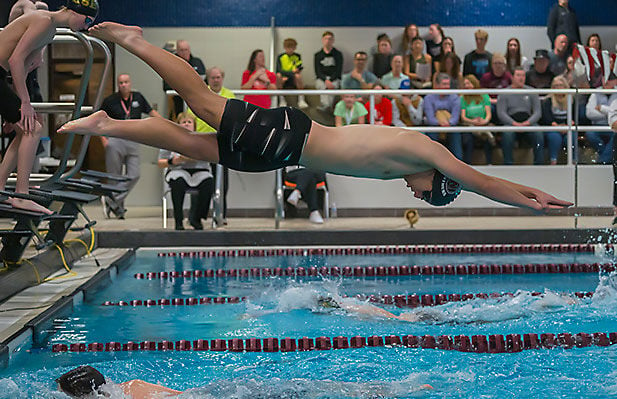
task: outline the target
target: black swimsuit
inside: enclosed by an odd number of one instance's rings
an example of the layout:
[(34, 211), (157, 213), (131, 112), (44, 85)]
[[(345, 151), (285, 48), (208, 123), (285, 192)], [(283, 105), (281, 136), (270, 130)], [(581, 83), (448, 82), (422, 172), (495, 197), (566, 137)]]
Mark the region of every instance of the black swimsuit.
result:
[(217, 135), (217, 139), (219, 150), (219, 163), (232, 169), (250, 172), (263, 172), (298, 164), (305, 143), (311, 128), (312, 122), (302, 111), (291, 107), (285, 107), (273, 109), (264, 109), (237, 99), (229, 99), (226, 104)]
[(10, 87), (7, 80), (7, 71), (0, 67), (0, 115), (5, 122), (14, 123), (21, 121), (21, 114), (20, 110), (21, 104), (21, 100), (17, 95)]

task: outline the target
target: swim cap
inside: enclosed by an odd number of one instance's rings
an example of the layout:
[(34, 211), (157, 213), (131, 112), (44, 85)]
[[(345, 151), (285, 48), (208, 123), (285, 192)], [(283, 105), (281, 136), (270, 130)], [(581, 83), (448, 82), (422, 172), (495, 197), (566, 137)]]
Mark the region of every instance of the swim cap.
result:
[(319, 306), (326, 308), (340, 308), (340, 306), (333, 297), (319, 297), (317, 302)]
[(59, 385), (62, 391), (72, 396), (77, 397), (84, 396), (96, 391), (98, 387), (106, 383), (104, 376), (99, 371), (92, 367), (85, 365), (76, 368), (62, 375), (55, 380)]
[(66, 6), (67, 8), (74, 11), (79, 14), (92, 17), (92, 18), (96, 19), (99, 9), (98, 0), (66, 0)]
[(443, 206), (448, 204), (454, 200), (460, 193), (462, 188), (459, 183), (442, 174), (440, 171), (436, 170), (434, 175), (432, 187), (432, 191), (425, 191), (423, 194), (422, 199), (435, 206)]

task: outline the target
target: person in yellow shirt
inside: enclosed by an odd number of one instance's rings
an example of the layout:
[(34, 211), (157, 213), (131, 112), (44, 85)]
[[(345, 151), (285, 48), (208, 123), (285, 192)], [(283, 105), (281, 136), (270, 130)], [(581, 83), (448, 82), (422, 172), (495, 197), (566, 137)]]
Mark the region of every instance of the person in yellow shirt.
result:
[[(210, 90), (227, 99), (234, 99), (235, 97), (234, 93), (229, 89), (223, 86), (225, 76), (225, 72), (222, 68), (214, 66), (208, 69), (206, 73)], [(196, 116), (190, 108), (186, 110), (191, 116), (195, 118), (195, 131), (201, 133), (207, 133), (216, 132), (216, 130), (201, 119)], [(223, 223), (227, 224), (226, 220), (227, 212), (227, 203), (226, 199), (229, 185), (228, 183), (229, 177), (228, 168), (223, 166)], [(211, 164), (211, 169), (214, 177), (214, 181), (216, 181), (216, 173), (217, 171), (216, 164)]]

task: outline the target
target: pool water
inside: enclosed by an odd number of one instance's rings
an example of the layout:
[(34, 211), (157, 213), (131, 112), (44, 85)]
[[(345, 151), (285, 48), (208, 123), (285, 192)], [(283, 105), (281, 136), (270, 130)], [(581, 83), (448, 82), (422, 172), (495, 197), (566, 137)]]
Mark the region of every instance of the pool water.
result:
[[(540, 397), (617, 397), (617, 347), (527, 350), (519, 353), (485, 354), (401, 347), (367, 347), (359, 349), (276, 353), (189, 351), (51, 353), (53, 343), (128, 342), (242, 338), (397, 335), (472, 335), (617, 331), (617, 277), (603, 273), (366, 277), (308, 277), (135, 279), (134, 273), (227, 268), (320, 266), (551, 263), (587, 263), (611, 261), (591, 254), (472, 254), (279, 257), (257, 258), (159, 258), (154, 251), (139, 251), (134, 263), (109, 284), (97, 290), (66, 319), (57, 319), (45, 343), (18, 355), (9, 369), (0, 370), (0, 398), (66, 397), (56, 391), (52, 379), (78, 365), (89, 364), (100, 370), (109, 380), (116, 383), (138, 378), (186, 391), (182, 398), (224, 398), (463, 397), (535, 398)], [(473, 300), (412, 309), (378, 305), (395, 314), (408, 313), (419, 315), (423, 321), (413, 323), (351, 314), (337, 309), (324, 309), (316, 304), (319, 297), (370, 295), (513, 292), (514, 296)], [(102, 306), (103, 301), (129, 301), (135, 299), (183, 298), (225, 296), (247, 297), (241, 303), (186, 306)], [(579, 291), (595, 291), (594, 297), (581, 299), (569, 294)], [(117, 386), (108, 383), (111, 397), (121, 397)], [(422, 383), (433, 385), (433, 391), (417, 391)], [(538, 297), (531, 294), (535, 291), (544, 293)]]

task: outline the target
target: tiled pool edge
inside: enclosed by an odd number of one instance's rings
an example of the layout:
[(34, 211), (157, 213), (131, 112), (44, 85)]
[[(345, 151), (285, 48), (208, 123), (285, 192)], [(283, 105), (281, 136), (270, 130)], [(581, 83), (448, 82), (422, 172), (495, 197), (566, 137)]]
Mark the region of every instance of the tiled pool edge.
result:
[(86, 281), (75, 288), (68, 294), (64, 295), (58, 300), (45, 309), (43, 309), (35, 315), (18, 330), (0, 343), (0, 368), (5, 368), (10, 365), (12, 357), (18, 354), (25, 345), (35, 345), (46, 336), (45, 331), (51, 324), (55, 318), (62, 314), (67, 314), (71, 312), (74, 306), (82, 302), (87, 296), (89, 290), (97, 289), (101, 284), (114, 278), (118, 271), (130, 265), (135, 256), (135, 249), (130, 249), (123, 252), (120, 256), (116, 258), (108, 264), (101, 265), (101, 269)]

